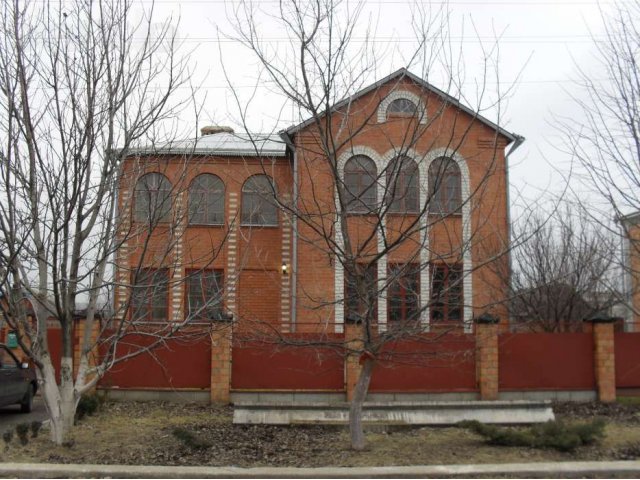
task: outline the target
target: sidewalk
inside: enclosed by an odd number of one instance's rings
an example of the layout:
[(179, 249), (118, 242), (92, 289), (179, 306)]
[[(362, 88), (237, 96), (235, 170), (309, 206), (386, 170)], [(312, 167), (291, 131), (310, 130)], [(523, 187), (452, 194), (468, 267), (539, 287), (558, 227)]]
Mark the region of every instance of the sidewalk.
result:
[(640, 461), (615, 461), (611, 462), (576, 462), (458, 465), (413, 466), (403, 467), (358, 467), (286, 468), (264, 467), (259, 468), (152, 466), (38, 464), (5, 463), (0, 464), (0, 477), (41, 478), (177, 478), (181, 479), (192, 478), (427, 478), (450, 477), (560, 477), (564, 478), (577, 477), (607, 478), (611, 477), (624, 478), (640, 476)]

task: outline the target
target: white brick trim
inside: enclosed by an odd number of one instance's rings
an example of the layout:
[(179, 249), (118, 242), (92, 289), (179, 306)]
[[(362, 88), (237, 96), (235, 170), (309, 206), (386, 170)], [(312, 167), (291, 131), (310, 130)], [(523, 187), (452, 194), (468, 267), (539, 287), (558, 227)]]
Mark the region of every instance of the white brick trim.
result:
[[(463, 276), (463, 295), (464, 299), (463, 318), (466, 332), (472, 332), (473, 307), (472, 256), (470, 243), (471, 235), (470, 178), (467, 161), (455, 150), (447, 148), (437, 148), (423, 155), (412, 149), (392, 149), (381, 155), (368, 146), (355, 146), (338, 157), (338, 172), (342, 174), (347, 160), (356, 155), (365, 155), (373, 160), (376, 166), (378, 175), (377, 194), (379, 202), (383, 201), (387, 175), (382, 174), (391, 160), (400, 154), (411, 158), (418, 164), (420, 179), (419, 203), (425, 212), (420, 219), (421, 241), (422, 247), (420, 253), (420, 307), (430, 299), (430, 272), (428, 267), (430, 259), (429, 236), (426, 226), (428, 215), (425, 205), (428, 198), (428, 174), (431, 163), (436, 159), (444, 156), (452, 158), (460, 167), (463, 204), (462, 208)], [(335, 308), (334, 315), (335, 331), (341, 334), (344, 321), (344, 269), (337, 260), (334, 268)], [(387, 317), (386, 295), (378, 303), (378, 321), (381, 331), (386, 331)], [(386, 254), (377, 263), (378, 282), (386, 282), (388, 261)], [(377, 237), (378, 251), (382, 248), (386, 223), (383, 218)], [(429, 330), (429, 309), (425, 308), (421, 314), (421, 322), (425, 330)], [(340, 224), (336, 222), (336, 243), (339, 248), (343, 247)], [(335, 200), (335, 207), (338, 212), (338, 196), (336, 187)]]
[[(472, 332), (473, 322), (473, 288), (472, 275), (473, 269), (471, 247), (470, 243), (471, 235), (471, 216), (470, 193), (470, 176), (467, 161), (456, 151), (450, 148), (443, 147), (429, 151), (425, 157), (424, 166), (426, 173), (425, 179), (428, 186), (428, 171), (429, 167), (434, 160), (440, 157), (448, 157), (454, 160), (459, 166), (461, 175), (461, 190), (463, 204), (462, 209), (462, 223), (463, 229), (462, 236), (462, 240), (464, 248), (463, 255), (463, 291), (464, 303), (463, 316), (465, 332), (468, 333)], [(423, 269), (420, 281), (425, 274)], [(426, 275), (428, 278), (429, 274), (427, 269)], [(422, 168), (419, 173), (422, 177)]]
[(427, 120), (426, 109), (424, 103), (420, 97), (411, 91), (405, 90), (394, 90), (386, 96), (381, 102), (378, 107), (377, 114), (377, 119), (378, 123), (385, 123), (387, 120), (387, 109), (392, 101), (403, 98), (411, 101), (417, 106), (417, 110), (419, 117), (419, 124), (426, 124)]
[(231, 313), (236, 317), (237, 315), (237, 298), (236, 294), (237, 286), (236, 284), (239, 280), (236, 270), (237, 250), (237, 225), (236, 218), (238, 211), (238, 205), (237, 200), (238, 196), (237, 192), (229, 192), (229, 200), (227, 208), (227, 214), (229, 229), (226, 244), (227, 253), (226, 262), (225, 281), (226, 297), (226, 310)]
[[(355, 146), (341, 154), (338, 158), (337, 163), (339, 175), (342, 175), (347, 161), (354, 156), (359, 155), (364, 155), (370, 158), (375, 163), (379, 180), (376, 188), (377, 198), (377, 202), (381, 202), (384, 195), (386, 176), (380, 174), (384, 169), (386, 164), (381, 156), (372, 148), (360, 145)], [(336, 260), (334, 267), (334, 315), (335, 333), (343, 333), (344, 317), (344, 269), (341, 263)], [(387, 311), (385, 302), (378, 301), (378, 321), (381, 331), (386, 330)], [(377, 280), (379, 285), (386, 279), (387, 261), (385, 256), (378, 261), (377, 268)], [(342, 240), (342, 232), (340, 223), (336, 222), (335, 236), (336, 240), (336, 244), (340, 249), (344, 247)], [(339, 205), (338, 190), (336, 186), (334, 197), (336, 212), (339, 211)], [(381, 245), (383, 238), (380, 231), (378, 231), (377, 238), (377, 245)]]

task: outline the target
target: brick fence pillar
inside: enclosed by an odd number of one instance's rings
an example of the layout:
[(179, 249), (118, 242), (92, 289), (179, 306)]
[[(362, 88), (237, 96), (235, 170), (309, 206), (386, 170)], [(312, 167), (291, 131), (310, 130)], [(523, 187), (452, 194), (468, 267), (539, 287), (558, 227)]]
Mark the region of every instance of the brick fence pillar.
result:
[[(82, 354), (82, 347), (87, 323), (85, 318), (81, 318), (79, 319), (74, 319), (73, 340), (73, 357), (74, 377), (77, 376), (78, 371)], [(99, 319), (94, 318), (92, 325), (92, 330), (89, 341), (91, 346), (93, 347), (88, 356), (88, 364), (90, 368), (95, 367), (97, 360), (99, 363), (97, 343), (100, 329)], [(93, 379), (93, 375), (88, 375), (86, 379), (87, 382)], [(96, 385), (90, 391), (94, 392), (96, 388)]]
[(231, 325), (225, 325), (211, 333), (211, 368), (210, 401), (213, 403), (230, 403), (231, 368), (232, 344), (232, 329)]
[(363, 331), (363, 327), (359, 324), (347, 323), (345, 326), (345, 343), (349, 352), (355, 353), (347, 353), (345, 364), (345, 377), (347, 401), (351, 401), (354, 395), (355, 387), (361, 371), (362, 367), (360, 363), (360, 353), (355, 352), (361, 352), (363, 343), (362, 339)]
[(614, 402), (616, 398), (615, 367), (614, 326), (615, 318), (603, 316), (596, 316), (586, 320), (593, 326), (595, 375), (598, 392), (598, 397), (601, 402)]
[(499, 379), (498, 356), (498, 337), (499, 319), (489, 314), (484, 314), (475, 318), (476, 328), (476, 376), (480, 391), (480, 400), (496, 400), (498, 397), (498, 383)]

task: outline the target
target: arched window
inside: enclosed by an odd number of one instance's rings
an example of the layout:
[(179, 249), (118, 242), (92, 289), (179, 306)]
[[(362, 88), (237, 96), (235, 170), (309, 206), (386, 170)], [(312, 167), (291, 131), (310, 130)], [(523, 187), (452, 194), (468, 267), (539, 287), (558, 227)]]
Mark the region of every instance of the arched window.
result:
[(168, 179), (163, 175), (159, 173), (149, 173), (144, 175), (137, 181), (135, 189), (135, 210), (134, 215), (135, 221), (153, 224), (160, 222), (169, 222), (171, 213), (171, 194), (172, 186)]
[(389, 206), (389, 212), (394, 213), (418, 213), (419, 209), (419, 173), (418, 166), (414, 160), (404, 156), (400, 156), (393, 159), (389, 164), (387, 168), (387, 179), (386, 190), (387, 202)]
[(356, 155), (348, 160), (345, 165), (344, 170), (345, 200), (347, 211), (352, 212), (367, 213), (375, 209), (377, 202), (377, 170), (374, 161), (364, 155)]
[(414, 102), (409, 99), (405, 98), (397, 98), (389, 103), (387, 110), (387, 116), (392, 115), (411, 116), (415, 116), (417, 113), (417, 106)]
[(219, 225), (224, 223), (225, 188), (221, 179), (215, 175), (209, 174), (200, 174), (191, 183), (189, 190), (189, 224)]
[(243, 186), (242, 191), (242, 205), (241, 220), (243, 225), (257, 225), (276, 226), (278, 223), (277, 212), (277, 208), (274, 197), (275, 187), (271, 178), (266, 175), (254, 175), (248, 179)]
[(459, 210), (462, 202), (461, 189), (461, 177), (460, 168), (454, 160), (448, 157), (439, 157), (431, 163), (429, 171), (430, 212), (440, 214), (447, 214), (454, 213)]

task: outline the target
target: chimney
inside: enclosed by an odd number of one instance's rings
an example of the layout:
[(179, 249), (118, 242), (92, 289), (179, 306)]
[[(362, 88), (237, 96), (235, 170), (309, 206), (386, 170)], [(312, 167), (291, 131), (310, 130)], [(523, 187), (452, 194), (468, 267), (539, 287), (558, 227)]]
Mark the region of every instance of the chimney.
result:
[(225, 126), (205, 126), (201, 128), (201, 136), (212, 135), (220, 133), (234, 133), (234, 131), (231, 127)]

